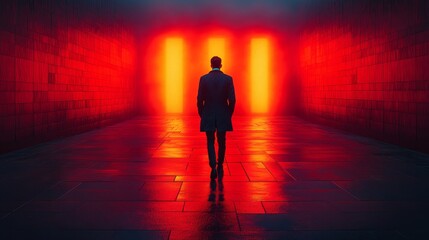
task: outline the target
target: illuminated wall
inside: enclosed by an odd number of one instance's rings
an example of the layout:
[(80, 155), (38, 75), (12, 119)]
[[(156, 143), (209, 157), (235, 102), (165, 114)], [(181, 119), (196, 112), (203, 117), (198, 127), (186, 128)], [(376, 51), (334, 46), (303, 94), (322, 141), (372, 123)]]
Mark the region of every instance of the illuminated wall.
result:
[(315, 11), (303, 27), (300, 39), (299, 60), (302, 94), (302, 111), (304, 115), (330, 125), (375, 137), (384, 140), (427, 151), (429, 144), (429, 23), (428, 15), (429, 5), (424, 1), (357, 1), (353, 2), (329, 1), (328, 5)]
[[(142, 1), (139, 11), (135, 5), (128, 9), (131, 16), (134, 11), (139, 46), (139, 54), (142, 58), (139, 70), (140, 79), (138, 88), (143, 92), (139, 95), (140, 113), (147, 115), (157, 115), (172, 114), (197, 115), (196, 98), (199, 78), (210, 71), (210, 58), (216, 54), (223, 59), (222, 71), (233, 77), (237, 99), (235, 115), (249, 115), (256, 114), (271, 115), (294, 114), (298, 107), (298, 78), (293, 75), (296, 56), (296, 34), (298, 26), (294, 20), (297, 11), (295, 4), (287, 1), (249, 1), (245, 3), (237, 0), (215, 2), (206, 0), (200, 1)], [(181, 39), (180, 54), (166, 54), (166, 43), (168, 39)], [(172, 74), (178, 70), (178, 65), (182, 66), (179, 74)], [(171, 52), (180, 51), (169, 48)], [(184, 78), (174, 79), (180, 75)]]
[(165, 85), (165, 89), (164, 93), (165, 97), (165, 113), (181, 113), (183, 112), (184, 74), (185, 70), (184, 59), (184, 44), (182, 38), (165, 38), (164, 55), (164, 75), (162, 79)]
[(74, 134), (105, 125), (132, 116), (136, 111), (135, 45), (133, 32), (116, 19), (114, 12), (108, 11), (109, 18), (102, 17), (102, 12), (111, 7), (108, 0), (96, 5), (87, 5), (82, 2), (73, 4), (62, 1), (10, 1), (10, 3), (1, 2), (0, 15), (1, 20), (0, 34), (0, 151), (8, 150), (61, 136)]
[(142, 66), (142, 90), (150, 95), (142, 95), (142, 109), (151, 114), (177, 114), (196, 115), (196, 97), (199, 78), (210, 71), (210, 57), (215, 56), (221, 56), (223, 63), (222, 71), (233, 77), (237, 98), (236, 114), (278, 114), (286, 104), (287, 100), (283, 99), (280, 106), (278, 96), (285, 93), (274, 89), (283, 89), (287, 71), (286, 67), (279, 68), (279, 63), (285, 62), (283, 52), (275, 50), (283, 36), (270, 33), (246, 34), (242, 37), (237, 37), (225, 30), (221, 31), (208, 29), (202, 36), (178, 30), (153, 35), (149, 37), (148, 47), (144, 49), (143, 56), (146, 56)]
[(265, 38), (252, 38), (250, 45), (250, 80), (249, 82), (251, 90), (251, 105), (251, 113), (268, 113), (269, 98), (269, 94), (275, 90), (270, 88), (271, 82), (270, 74), (273, 70), (269, 68), (272, 61), (270, 54), (270, 42)]
[(235, 115), (283, 115), (301, 113), (308, 118), (389, 141), (423, 149), (429, 143), (428, 26), (429, 4), (425, 1), (352, 1), (330, 0), (280, 1), (235, 0), (215, 2), (207, 0), (195, 1), (122, 1), (118, 0), (66, 1), (23, 1), (2, 2), (0, 9), (0, 144), (3, 150), (80, 132), (102, 126), (137, 114), (152, 115), (178, 114), (197, 116), (196, 98), (199, 78), (210, 71), (210, 57), (217, 55), (223, 58), (223, 71), (234, 78), (237, 101)]

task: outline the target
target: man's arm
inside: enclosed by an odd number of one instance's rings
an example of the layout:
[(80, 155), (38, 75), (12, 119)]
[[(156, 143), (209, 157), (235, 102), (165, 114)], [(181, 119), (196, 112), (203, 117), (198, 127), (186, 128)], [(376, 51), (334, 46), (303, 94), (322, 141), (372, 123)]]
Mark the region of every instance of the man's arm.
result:
[(198, 113), (201, 118), (202, 115), (202, 111), (204, 106), (204, 102), (205, 98), (202, 85), (202, 78), (200, 78), (199, 85), (198, 89), (197, 102)]
[(234, 112), (236, 100), (235, 95), (235, 91), (232, 77), (231, 76), (230, 81), (228, 88), (228, 105), (229, 111), (232, 117), (233, 112)]

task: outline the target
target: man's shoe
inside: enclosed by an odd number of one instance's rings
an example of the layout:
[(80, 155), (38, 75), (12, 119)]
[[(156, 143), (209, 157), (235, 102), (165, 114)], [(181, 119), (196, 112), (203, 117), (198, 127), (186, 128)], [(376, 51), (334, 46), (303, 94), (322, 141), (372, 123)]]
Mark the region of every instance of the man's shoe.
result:
[(212, 168), (210, 176), (211, 179), (216, 179), (217, 177), (217, 173), (215, 168)]

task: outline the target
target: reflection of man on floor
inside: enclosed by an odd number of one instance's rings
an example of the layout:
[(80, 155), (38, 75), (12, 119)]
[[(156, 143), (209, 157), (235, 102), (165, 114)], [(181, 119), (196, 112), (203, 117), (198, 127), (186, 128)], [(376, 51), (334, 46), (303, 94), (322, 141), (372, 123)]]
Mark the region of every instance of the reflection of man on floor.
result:
[[(236, 102), (233, 81), (232, 77), (225, 74), (219, 69), (222, 67), (221, 58), (215, 56), (211, 58), (211, 63), (212, 71), (200, 78), (197, 100), (198, 113), (201, 119), (200, 126), (200, 132), (206, 132), (209, 163), (211, 170), (210, 179), (217, 179), (218, 173), (220, 180), (223, 176), (223, 164), (225, 156), (226, 142), (226, 131), (231, 131), (233, 130), (231, 118), (234, 111), (235, 103)], [(216, 156), (214, 144), (215, 140), (215, 131), (217, 136), (218, 148), (218, 164), (216, 170)]]

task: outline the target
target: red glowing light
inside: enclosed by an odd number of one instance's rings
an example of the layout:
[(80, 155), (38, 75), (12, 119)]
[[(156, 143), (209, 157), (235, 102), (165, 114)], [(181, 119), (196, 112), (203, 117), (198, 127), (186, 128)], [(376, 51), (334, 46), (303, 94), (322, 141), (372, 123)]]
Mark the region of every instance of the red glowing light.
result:
[(209, 30), (202, 32), (175, 30), (157, 34), (146, 44), (144, 66), (143, 67), (144, 75), (143, 84), (145, 93), (143, 97), (144, 107), (154, 113), (175, 113), (196, 115), (196, 95), (200, 76), (210, 71), (210, 58), (214, 56), (222, 57), (222, 71), (233, 77), (238, 102), (235, 114), (251, 114), (256, 113), (271, 114), (274, 108), (284, 103), (284, 97), (281, 103), (278, 97), (282, 92), (282, 79), (285, 69), (283, 64), (280, 69), (275, 64), (279, 62), (280, 55), (276, 48), (273, 35), (255, 32), (235, 34), (222, 30)]
[(165, 99), (167, 113), (183, 113), (183, 79), (184, 73), (183, 56), (184, 52), (183, 47), (183, 40), (180, 38), (167, 38), (165, 41), (165, 93), (166, 101)]
[(250, 64), (251, 86), (251, 109), (252, 113), (265, 113), (268, 111), (269, 97), (268, 99), (269, 91), (269, 86), (270, 78), (269, 74), (270, 70), (270, 58), (269, 51), (270, 45), (268, 39), (264, 38), (255, 38), (251, 40), (251, 50)]

